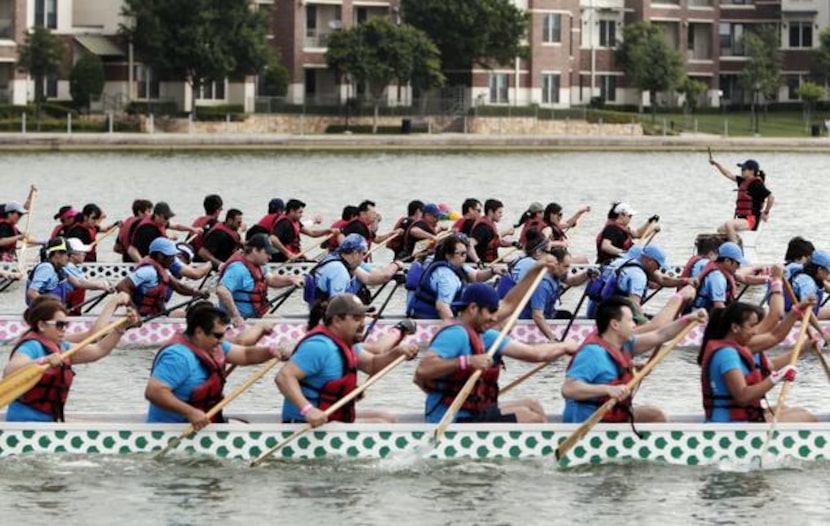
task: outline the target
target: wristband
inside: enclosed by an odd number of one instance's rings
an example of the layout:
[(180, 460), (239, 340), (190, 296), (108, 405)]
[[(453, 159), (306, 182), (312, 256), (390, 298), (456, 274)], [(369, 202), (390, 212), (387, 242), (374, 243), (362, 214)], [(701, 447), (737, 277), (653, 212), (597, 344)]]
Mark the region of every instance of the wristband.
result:
[(779, 278), (775, 278), (777, 279), (771, 279), (770, 282), (770, 286), (773, 287), (781, 287), (783, 284), (781, 279)]
[(301, 415), (305, 416), (308, 412), (312, 410), (314, 407), (310, 402), (307, 402), (302, 408), (300, 411)]
[(48, 361), (46, 357), (41, 357), (37, 359), (36, 362), (39, 365), (44, 365), (48, 363)]
[(793, 305), (792, 310), (792, 312), (796, 314), (798, 316), (802, 316), (804, 313), (804, 311), (797, 305)]
[(467, 369), (467, 362), (466, 357), (467, 356), (463, 355), (459, 357), (459, 367), (461, 371), (463, 371)]
[(680, 318), (684, 325), (689, 325), (691, 322), (692, 321), (690, 316), (689, 315), (685, 315)]

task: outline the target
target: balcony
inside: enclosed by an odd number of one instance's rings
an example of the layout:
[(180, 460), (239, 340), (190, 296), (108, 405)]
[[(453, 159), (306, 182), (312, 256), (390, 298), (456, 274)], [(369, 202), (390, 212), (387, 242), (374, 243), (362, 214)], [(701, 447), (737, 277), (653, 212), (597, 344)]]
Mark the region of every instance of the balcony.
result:
[(304, 43), (304, 48), (326, 48), (327, 44), (328, 38), (332, 31), (319, 31), (315, 29), (311, 29), (307, 28)]
[(782, 0), (781, 7), (782, 14), (783, 13), (815, 14), (819, 12), (819, 3), (826, 0)]

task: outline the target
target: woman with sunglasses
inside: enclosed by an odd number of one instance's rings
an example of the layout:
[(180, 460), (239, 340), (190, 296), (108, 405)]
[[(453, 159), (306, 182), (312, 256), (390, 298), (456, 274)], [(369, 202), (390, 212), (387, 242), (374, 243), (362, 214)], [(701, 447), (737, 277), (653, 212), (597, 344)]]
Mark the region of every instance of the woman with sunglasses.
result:
[(125, 329), (116, 329), (93, 344), (88, 345), (74, 353), (70, 360), (62, 360), (61, 353), (72, 347), (72, 341), (80, 341), (106, 325), (117, 307), (131, 303), (127, 294), (118, 294), (107, 303), (89, 332), (70, 335), (65, 334), (70, 324), (66, 308), (57, 296), (45, 295), (38, 297), (24, 313), (24, 319), (30, 328), (12, 348), (9, 361), (4, 371), (4, 378), (35, 363), (51, 366), (33, 388), (9, 405), (6, 415), (6, 421), (64, 422), (64, 408), (75, 373), (72, 369), (72, 364), (89, 363), (105, 357), (114, 349)]

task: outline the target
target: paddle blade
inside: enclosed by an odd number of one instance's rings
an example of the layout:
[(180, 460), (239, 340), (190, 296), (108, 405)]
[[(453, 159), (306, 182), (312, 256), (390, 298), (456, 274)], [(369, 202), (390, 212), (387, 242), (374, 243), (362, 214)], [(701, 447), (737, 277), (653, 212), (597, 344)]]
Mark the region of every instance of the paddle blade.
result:
[(46, 366), (35, 365), (21, 369), (0, 382), (0, 409), (5, 407), (34, 387), (40, 380), (46, 370)]

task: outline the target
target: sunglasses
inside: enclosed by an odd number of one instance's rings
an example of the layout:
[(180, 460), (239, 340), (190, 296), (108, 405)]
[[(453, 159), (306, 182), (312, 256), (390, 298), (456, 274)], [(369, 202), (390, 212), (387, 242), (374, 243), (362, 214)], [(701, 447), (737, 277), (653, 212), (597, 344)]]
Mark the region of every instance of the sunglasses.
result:
[(59, 330), (64, 330), (68, 328), (71, 322), (67, 321), (62, 321), (50, 320), (43, 322), (47, 325), (52, 326)]
[(456, 251), (455, 250), (454, 255), (461, 256), (465, 256), (465, 258), (468, 254), (468, 252), (466, 251)]

